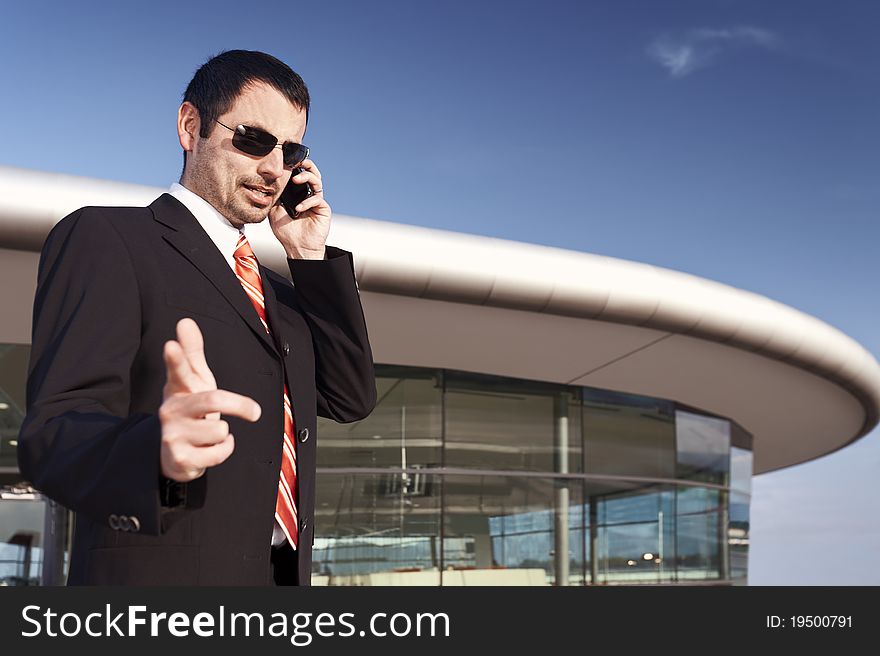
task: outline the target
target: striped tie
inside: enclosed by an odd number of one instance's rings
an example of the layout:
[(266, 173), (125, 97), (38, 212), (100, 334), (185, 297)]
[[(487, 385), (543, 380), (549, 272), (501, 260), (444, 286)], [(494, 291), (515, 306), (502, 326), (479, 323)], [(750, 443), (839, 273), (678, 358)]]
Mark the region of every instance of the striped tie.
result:
[[(284, 426), (282, 460), (275, 511), (275, 518), (293, 548), (297, 547), (298, 527), (296, 504), (296, 456), (294, 436), (294, 424), (288, 389), (285, 381), (283, 398)], [(270, 333), (266, 318), (261, 278), (256, 257), (243, 233), (241, 233), (234, 254), (236, 276), (250, 299), (267, 332)]]

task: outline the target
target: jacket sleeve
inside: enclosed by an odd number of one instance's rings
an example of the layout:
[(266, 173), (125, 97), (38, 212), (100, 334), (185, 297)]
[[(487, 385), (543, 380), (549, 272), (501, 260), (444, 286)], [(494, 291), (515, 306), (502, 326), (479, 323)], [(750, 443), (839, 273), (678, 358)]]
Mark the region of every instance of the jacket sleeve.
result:
[(86, 207), (62, 219), (50, 233), (42, 249), (33, 314), (32, 346), (27, 385), (27, 413), (19, 435), (18, 458), (21, 472), (38, 489), (65, 506), (107, 526), (111, 515), (137, 517), (142, 533), (160, 533), (159, 472), (160, 424), (156, 414), (130, 413), (131, 367), (140, 346), (141, 310), (138, 283), (125, 243), (105, 214)]
[(297, 296), (311, 331), (315, 356), (317, 407), (317, 415), (345, 423), (360, 420), (369, 415), (376, 403), (375, 375), (371, 349), (355, 276), (352, 256), (350, 252), (327, 245), (325, 260), (288, 260)]

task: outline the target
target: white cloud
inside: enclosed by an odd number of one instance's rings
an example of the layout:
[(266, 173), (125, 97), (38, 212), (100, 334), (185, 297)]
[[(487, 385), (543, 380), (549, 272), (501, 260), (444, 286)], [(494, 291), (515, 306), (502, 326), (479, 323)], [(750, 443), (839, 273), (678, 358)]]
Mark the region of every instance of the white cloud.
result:
[(761, 28), (745, 26), (719, 29), (707, 28), (692, 29), (678, 35), (662, 35), (649, 44), (647, 52), (650, 57), (667, 70), (672, 77), (683, 77), (713, 64), (721, 54), (734, 48), (753, 47), (772, 49), (780, 48), (783, 42), (775, 33)]

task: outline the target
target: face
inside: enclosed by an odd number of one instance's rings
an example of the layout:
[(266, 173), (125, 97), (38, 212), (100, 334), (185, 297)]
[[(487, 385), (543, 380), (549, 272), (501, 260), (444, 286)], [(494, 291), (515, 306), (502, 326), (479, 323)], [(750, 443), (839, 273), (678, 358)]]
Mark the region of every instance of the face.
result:
[[(280, 196), (291, 175), (291, 170), (284, 167), (281, 148), (276, 147), (266, 156), (260, 157), (244, 153), (232, 145), (233, 132), (216, 123), (210, 128), (210, 137), (199, 138), (199, 112), (191, 105), (184, 103), (180, 109), (178, 128), (181, 144), (187, 152), (187, 161), (182, 183), (211, 204), (237, 228), (249, 223), (258, 223), (264, 220)], [(292, 104), (277, 90), (261, 82), (244, 88), (231, 109), (217, 120), (233, 129), (240, 125), (262, 128), (279, 139), (279, 145), (287, 141), (301, 143), (306, 127), (306, 112)]]

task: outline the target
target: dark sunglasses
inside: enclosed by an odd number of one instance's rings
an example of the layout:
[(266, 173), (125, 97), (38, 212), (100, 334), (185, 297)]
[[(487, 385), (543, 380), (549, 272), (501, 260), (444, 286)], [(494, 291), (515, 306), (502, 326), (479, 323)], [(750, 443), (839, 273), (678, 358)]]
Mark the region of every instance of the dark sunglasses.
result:
[(301, 144), (288, 142), (278, 145), (278, 139), (263, 129), (242, 125), (232, 128), (216, 120), (221, 126), (233, 132), (232, 141), (233, 146), (245, 153), (256, 156), (262, 157), (269, 154), (273, 148), (279, 147), (282, 149), (284, 166), (289, 169), (295, 167), (309, 156), (309, 148)]

